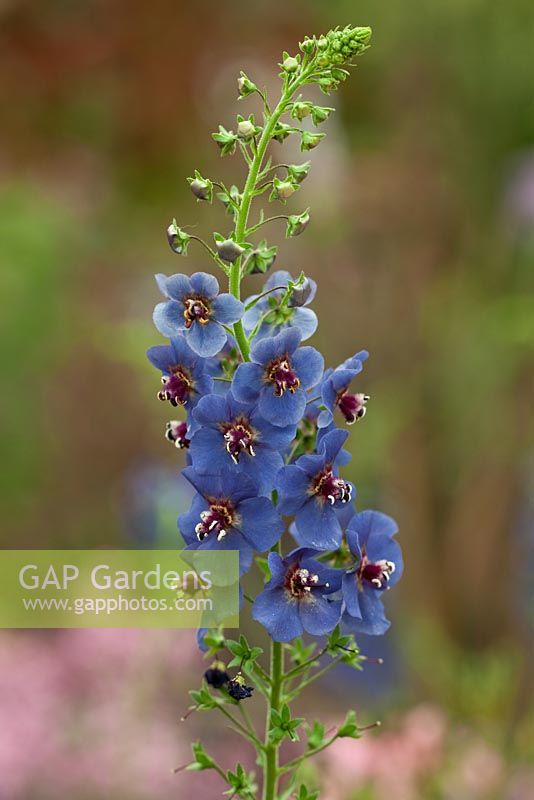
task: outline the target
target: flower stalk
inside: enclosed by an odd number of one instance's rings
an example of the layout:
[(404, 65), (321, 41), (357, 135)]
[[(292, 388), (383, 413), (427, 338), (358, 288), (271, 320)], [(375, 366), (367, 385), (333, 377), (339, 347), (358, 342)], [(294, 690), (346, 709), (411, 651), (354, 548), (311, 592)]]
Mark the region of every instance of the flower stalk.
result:
[[(328, 95), (347, 78), (353, 59), (367, 49), (371, 29), (346, 26), (319, 37), (305, 37), (296, 56), (285, 52), (280, 63), (282, 86), (278, 102), (272, 108), (265, 93), (242, 71), (238, 80), (239, 99), (258, 93), (264, 104), (263, 122), (237, 115), (236, 133), (222, 125), (212, 136), (223, 156), (241, 153), (248, 168), (243, 190), (203, 176), (197, 169), (188, 181), (198, 202), (220, 201), (234, 220), (230, 233), (213, 233), (215, 249), (174, 222), (167, 229), (168, 244), (176, 255), (186, 255), (190, 240), (198, 240), (228, 278), (228, 293), (220, 293), (218, 279), (204, 272), (155, 277), (165, 300), (154, 309), (154, 325), (171, 343), (150, 348), (149, 361), (163, 374), (159, 398), (185, 410), (185, 421), (173, 420), (166, 426), (166, 438), (188, 453), (188, 465), (182, 472), (195, 491), (190, 510), (177, 519), (187, 549), (238, 550), (240, 577), (256, 565), (266, 578), (264, 589), (255, 597), (241, 593), (251, 606), (252, 616), (270, 635), (269, 666), (262, 663), (263, 649), (251, 645), (241, 633), (238, 642), (227, 637), (223, 627), (199, 630), (199, 645), (211, 661), (200, 690), (191, 692), (191, 712), (220, 711), (233, 731), (254, 748), (261, 775), (261, 800), (315, 800), (317, 793), (304, 785), (294, 794), (301, 764), (344, 737), (359, 738), (363, 732), (352, 709), (332, 733), (316, 720), (312, 725), (292, 715), (291, 704), (302, 691), (342, 663), (360, 671), (363, 660), (354, 638), (359, 633), (382, 635), (389, 626), (382, 604), (382, 593), (401, 577), (403, 564), (394, 520), (377, 511), (354, 511), (352, 483), (342, 478), (339, 470), (351, 457), (344, 447), (349, 432), (335, 425), (340, 418), (347, 426), (363, 418), (368, 395), (350, 390), (352, 380), (359, 380), (368, 352), (362, 349), (334, 369), (325, 369), (323, 356), (313, 347), (302, 345), (317, 329), (317, 316), (310, 307), (318, 287), (302, 271), (296, 279), (283, 270), (272, 273), (258, 294), (242, 302), (240, 285), (245, 274), (267, 273), (276, 259), (277, 246), (247, 241), (269, 221), (286, 220), (286, 237), (302, 235), (310, 221), (309, 207), (299, 213), (266, 215), (262, 207), (257, 224), (248, 225), (253, 201), (287, 204), (308, 174), (310, 163), (273, 165), (267, 155), (269, 144), (297, 136), (303, 153), (319, 147), (326, 134), (297, 127), (308, 116), (315, 127), (327, 121), (333, 109), (303, 99), (298, 91), (313, 83)], [(234, 770), (224, 770), (196, 741), (188, 770), (213, 769), (227, 785), (226, 796), (257, 800), (259, 790), (255, 775), (238, 763)], [(264, 735), (262, 740), (246, 704), (260, 694), (265, 701)], [(289, 531), (297, 547), (285, 555), (281, 543), (286, 528), (283, 518), (293, 518)], [(285, 739), (292, 745), (305, 742), (282, 764), (279, 751)], [(321, 646), (303, 641), (303, 633), (321, 640)]]

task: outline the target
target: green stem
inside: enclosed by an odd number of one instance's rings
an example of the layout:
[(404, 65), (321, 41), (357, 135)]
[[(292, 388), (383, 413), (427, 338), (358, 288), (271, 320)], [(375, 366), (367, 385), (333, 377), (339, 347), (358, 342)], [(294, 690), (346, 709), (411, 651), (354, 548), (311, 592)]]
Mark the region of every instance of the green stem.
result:
[(278, 759), (279, 743), (270, 741), (269, 733), (271, 725), (271, 710), (279, 711), (280, 705), (283, 670), (283, 645), (279, 642), (272, 641), (271, 646), (271, 689), (265, 736), (265, 749), (263, 795), (263, 800), (276, 800), (277, 794), (279, 770)]
[[(239, 211), (236, 217), (234, 236), (234, 241), (239, 244), (243, 244), (251, 205), (258, 178), (269, 143), (276, 125), (280, 118), (287, 109), (290, 98), (296, 90), (307, 78), (307, 74), (303, 73), (294, 83), (287, 81), (279, 102), (266, 122), (260, 138), (258, 142), (256, 151), (250, 165), (241, 200)], [(230, 271), (229, 288), (231, 294), (240, 300), (241, 266), (241, 257), (233, 263)], [(250, 360), (250, 345), (243, 328), (242, 321), (234, 323), (234, 334), (244, 360)]]

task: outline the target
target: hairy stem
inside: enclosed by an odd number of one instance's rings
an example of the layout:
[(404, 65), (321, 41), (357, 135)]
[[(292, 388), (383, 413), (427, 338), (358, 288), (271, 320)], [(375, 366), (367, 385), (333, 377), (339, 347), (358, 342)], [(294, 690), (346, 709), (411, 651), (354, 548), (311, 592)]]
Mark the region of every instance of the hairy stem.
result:
[(265, 735), (265, 756), (264, 767), (263, 800), (276, 800), (277, 794), (279, 770), (278, 759), (279, 743), (270, 741), (269, 733), (271, 725), (271, 710), (279, 711), (280, 704), (283, 670), (283, 645), (279, 642), (272, 641), (271, 646), (271, 693)]
[[(243, 244), (251, 205), (266, 151), (277, 123), (285, 111), (292, 96), (299, 86), (307, 80), (309, 74), (303, 73), (301, 77), (293, 82), (287, 80), (283, 92), (277, 105), (270, 116), (266, 118), (265, 125), (258, 142), (254, 156), (250, 164), (235, 225), (234, 240), (239, 244)], [(234, 334), (242, 356), (245, 361), (250, 360), (250, 345), (243, 328), (242, 321), (234, 323)], [(241, 268), (241, 258), (238, 258), (232, 265), (230, 272), (229, 289), (231, 294), (240, 300)]]

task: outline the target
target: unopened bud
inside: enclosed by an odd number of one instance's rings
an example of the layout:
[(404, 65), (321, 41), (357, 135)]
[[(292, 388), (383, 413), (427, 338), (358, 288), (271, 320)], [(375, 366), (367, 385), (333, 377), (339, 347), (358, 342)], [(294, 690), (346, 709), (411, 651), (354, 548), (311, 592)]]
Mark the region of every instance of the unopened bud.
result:
[(232, 263), (241, 256), (245, 249), (231, 239), (227, 239), (216, 243), (217, 253), (221, 259), (227, 262)]
[(294, 73), (298, 69), (299, 65), (299, 61), (294, 57), (289, 56), (284, 59), (282, 66), (284, 70), (289, 73)]
[(238, 135), (242, 138), (247, 139), (253, 136), (255, 132), (255, 125), (249, 120), (241, 120), (238, 124), (237, 129)]
[(190, 241), (190, 236), (179, 228), (175, 220), (167, 227), (167, 240), (172, 251), (178, 254), (185, 255)]
[(286, 230), (286, 238), (298, 236), (306, 229), (310, 221), (309, 208), (306, 211), (299, 215), (289, 215)]
[(288, 302), (288, 306), (292, 308), (304, 306), (312, 297), (315, 291), (315, 286), (305, 277), (302, 283), (293, 287), (291, 295)]
[(244, 72), (241, 72), (240, 76), (237, 81), (238, 85), (238, 90), (240, 97), (245, 97), (257, 91), (257, 87), (248, 77)]

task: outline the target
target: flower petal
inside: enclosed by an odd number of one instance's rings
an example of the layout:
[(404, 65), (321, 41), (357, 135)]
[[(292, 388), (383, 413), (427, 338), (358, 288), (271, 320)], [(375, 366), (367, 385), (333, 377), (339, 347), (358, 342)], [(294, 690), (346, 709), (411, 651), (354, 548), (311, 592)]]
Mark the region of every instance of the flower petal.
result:
[(173, 300), (181, 302), (184, 297), (193, 293), (191, 282), (188, 276), (181, 274), (174, 274), (166, 279), (165, 284), (165, 290), (167, 295)]
[(245, 500), (239, 504), (239, 513), (240, 519), (239, 528), (246, 539), (257, 551), (262, 552), (268, 550), (278, 542), (284, 531), (284, 526), (270, 499), (263, 497), (258, 497)]
[(226, 333), (220, 324), (214, 321), (210, 321), (203, 325), (199, 322), (195, 321), (192, 326), (186, 333), (187, 342), (194, 351), (199, 355), (203, 357), (208, 357), (215, 356), (225, 346), (227, 338)]
[(233, 377), (231, 390), (235, 398), (241, 402), (253, 402), (257, 400), (260, 392), (263, 373), (262, 367), (255, 363), (247, 362), (239, 365)]
[(298, 376), (302, 387), (306, 389), (316, 385), (321, 379), (324, 369), (324, 358), (314, 347), (306, 346), (298, 349), (294, 354), (292, 361), (292, 365)]
[(337, 601), (329, 600), (312, 592), (312, 596), (308, 599), (303, 600), (299, 602), (299, 616), (305, 631), (313, 635), (320, 636), (331, 632), (336, 626), (340, 620), (341, 614), (341, 601)]
[(231, 294), (220, 294), (212, 303), (213, 318), (218, 322), (222, 324), (229, 325), (235, 323), (243, 316), (244, 310), (244, 304)]
[(292, 424), (296, 424), (303, 416), (306, 406), (306, 395), (302, 389), (298, 389), (293, 393), (286, 391), (279, 398), (275, 394), (272, 385), (268, 385), (263, 387), (260, 394), (259, 405), (259, 410), (266, 420), (274, 425), (282, 427)]
[(301, 635), (303, 631), (303, 627), (299, 617), (297, 603), (288, 598), (284, 589), (280, 588), (266, 589), (256, 597), (252, 609), (252, 617), (266, 628), (274, 641), (287, 642)]
[(172, 300), (157, 304), (153, 313), (153, 321), (156, 328), (163, 336), (170, 337), (175, 336), (185, 329), (185, 324), (182, 307), (176, 302)]
[(215, 276), (204, 272), (195, 272), (190, 279), (190, 284), (194, 293), (206, 299), (213, 299), (219, 294), (219, 284)]

